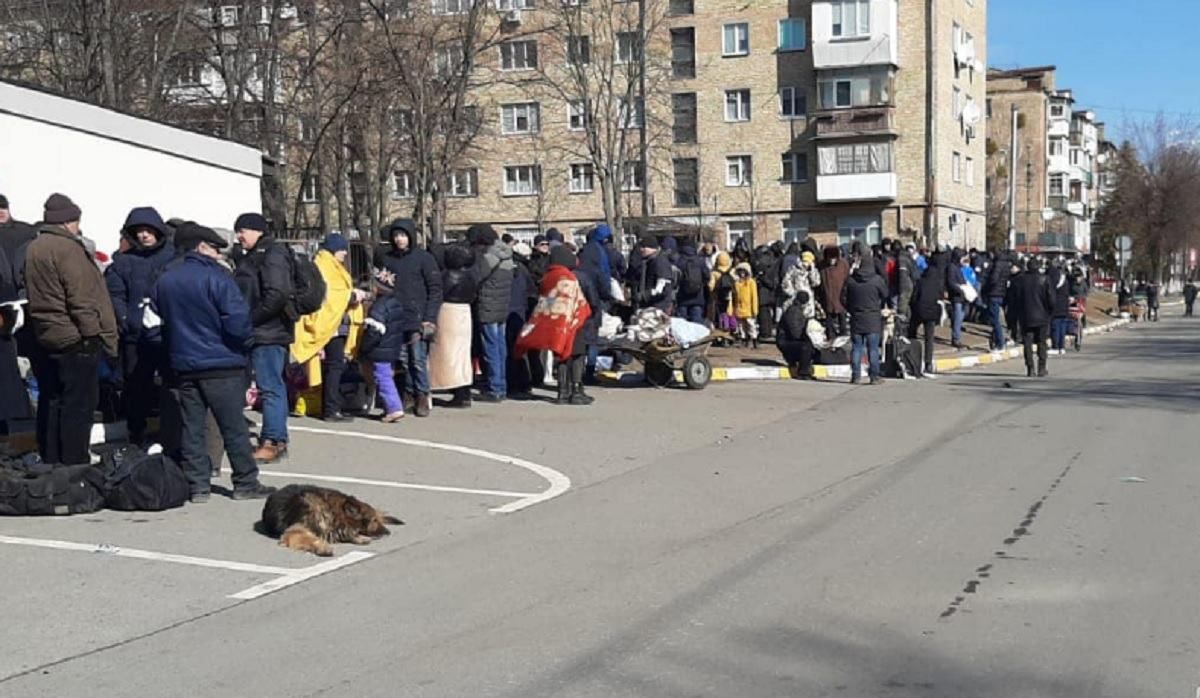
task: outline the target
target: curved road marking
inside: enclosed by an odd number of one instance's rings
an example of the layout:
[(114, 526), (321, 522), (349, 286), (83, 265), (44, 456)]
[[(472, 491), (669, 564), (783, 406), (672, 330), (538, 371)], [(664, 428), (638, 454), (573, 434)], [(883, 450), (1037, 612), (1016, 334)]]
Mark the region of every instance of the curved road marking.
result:
[(293, 431), (323, 435), (348, 437), (420, 447), (452, 452), (523, 468), (543, 478), (549, 483), (549, 487), (540, 493), (525, 495), (514, 501), (488, 511), (499, 514), (516, 512), (559, 496), (570, 488), (571, 482), (567, 476), (556, 470), (527, 460), (470, 447), (424, 440), (352, 431), (346, 431), (289, 425), (289, 430)]
[(534, 496), (538, 493), (517, 492), (485, 489), (478, 489), (418, 484), (340, 476), (332, 476), (307, 473), (260, 470), (259, 475), (274, 477), (287, 477), (308, 480), (355, 484), (402, 489), (409, 489), (425, 491), (483, 495), (520, 498)]

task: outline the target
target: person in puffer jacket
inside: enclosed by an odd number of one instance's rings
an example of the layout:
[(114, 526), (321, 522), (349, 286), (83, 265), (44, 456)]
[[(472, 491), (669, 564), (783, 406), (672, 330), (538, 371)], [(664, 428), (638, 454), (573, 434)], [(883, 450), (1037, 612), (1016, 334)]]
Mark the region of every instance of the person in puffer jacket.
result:
[(501, 403), (507, 396), (507, 347), (505, 327), (511, 299), (511, 290), (515, 265), (511, 248), (499, 239), (494, 229), (489, 225), (472, 225), (467, 232), (467, 240), (476, 255), (476, 275), (479, 285), (479, 292), (475, 307), (475, 318), (484, 354), (487, 389), (480, 397), (481, 402)]
[(811, 251), (806, 249), (801, 252), (800, 263), (792, 268), (785, 274), (782, 284), (782, 290), (784, 297), (783, 307), (785, 312), (796, 299), (802, 290), (807, 296), (805, 311), (806, 315), (816, 318), (816, 307), (814, 299), (814, 289), (819, 288), (822, 282), (820, 272), (816, 264), (816, 255)]
[(813, 318), (805, 313), (809, 303), (808, 292), (800, 291), (794, 301), (784, 313), (779, 326), (776, 341), (777, 345), (787, 364), (793, 379), (800, 380), (811, 380), (813, 376), (812, 360), (814, 347), (807, 331), (808, 321)]
[(405, 416), (403, 403), (395, 382), (395, 363), (399, 358), (407, 334), (404, 328), (404, 310), (387, 279), (376, 279), (376, 297), (371, 306), (364, 324), (364, 332), (360, 347), (360, 355), (365, 357), (372, 364), (372, 372), (380, 398), (384, 404), (384, 414), (381, 421), (388, 423), (397, 422)]
[(175, 256), (174, 244), (167, 239), (167, 229), (160, 215), (153, 207), (134, 208), (128, 215), (121, 234), (129, 249), (117, 254), (105, 273), (105, 281), (117, 320), (121, 339), (120, 357), (124, 381), (123, 400), (130, 442), (136, 444), (144, 442), (147, 422), (152, 406), (162, 403), (166, 407), (167, 394), (159, 395), (155, 387), (155, 377), (165, 375), (166, 360), (161, 348), (148, 342), (142, 323), (145, 302), (163, 269)]

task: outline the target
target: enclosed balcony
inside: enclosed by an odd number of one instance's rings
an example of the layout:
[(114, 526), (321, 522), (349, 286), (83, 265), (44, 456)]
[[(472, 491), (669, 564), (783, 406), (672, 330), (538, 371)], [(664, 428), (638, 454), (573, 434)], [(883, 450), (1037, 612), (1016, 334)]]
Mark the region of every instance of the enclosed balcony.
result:
[(812, 4), (812, 43), (813, 65), (816, 70), (843, 67), (877, 65), (898, 65), (898, 36), (896, 3), (892, 0), (860, 0), (848, 2), (832, 2), (828, 0), (815, 0)]
[(828, 139), (875, 135), (896, 135), (894, 107), (888, 106), (870, 106), (817, 112), (814, 116), (816, 124), (816, 139)]

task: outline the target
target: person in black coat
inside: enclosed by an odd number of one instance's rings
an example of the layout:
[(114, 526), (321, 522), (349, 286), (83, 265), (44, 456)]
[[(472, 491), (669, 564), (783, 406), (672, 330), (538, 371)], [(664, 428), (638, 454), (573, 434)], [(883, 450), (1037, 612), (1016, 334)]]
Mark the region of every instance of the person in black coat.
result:
[(1006, 345), (1005, 333), (1003, 321), (1005, 301), (1010, 277), (1017, 261), (1011, 252), (1003, 250), (995, 253), (994, 260), (987, 277), (983, 282), (983, 289), (982, 294), (988, 306), (990, 320), (992, 327), (991, 348), (996, 351), (1002, 351)]
[(806, 310), (809, 306), (810, 296), (808, 292), (801, 290), (797, 294), (795, 299), (784, 313), (777, 329), (776, 343), (788, 366), (793, 380), (809, 380), (813, 379), (812, 368), (812, 359), (814, 347), (807, 331), (808, 322), (811, 318), (807, 317)]
[(259, 446), (254, 455), (259, 463), (273, 463), (286, 455), (288, 440), (287, 422), (288, 410), (288, 395), (283, 376), (290, 346), (294, 338), (295, 309), (291, 305), (293, 286), (291, 253), (267, 231), (267, 222), (259, 213), (248, 213), (238, 217), (234, 226), (238, 241), (245, 253), (239, 261), (234, 277), (250, 308), (253, 333), (251, 360), (262, 405), (263, 420)]
[(882, 382), (880, 375), (880, 345), (883, 328), (882, 312), (888, 301), (888, 287), (883, 278), (876, 273), (873, 255), (869, 249), (863, 248), (860, 252), (859, 264), (845, 286), (843, 304), (851, 316), (852, 353), (851, 362), (852, 383), (859, 383), (861, 378), (861, 366), (864, 349), (868, 355), (870, 384), (876, 385)]
[(778, 275), (778, 265), (783, 256), (783, 241), (775, 241), (769, 246), (761, 246), (755, 250), (752, 268), (758, 288), (758, 297), (759, 307), (758, 322), (760, 337), (763, 341), (770, 341), (776, 334), (775, 312), (780, 300), (781, 279)]
[(1019, 321), (1023, 338), (1025, 362), (1028, 376), (1033, 377), (1035, 372), (1034, 357), (1036, 351), (1037, 363), (1037, 376), (1042, 377), (1048, 376), (1047, 363), (1047, 336), (1054, 308), (1054, 298), (1050, 283), (1042, 272), (1040, 260), (1030, 259), (1027, 270), (1010, 280), (1007, 303)]
[(1050, 333), (1052, 349), (1057, 353), (1062, 353), (1065, 349), (1066, 336), (1069, 323), (1069, 314), (1072, 292), (1072, 284), (1067, 272), (1060, 259), (1055, 262), (1048, 275), (1048, 282), (1051, 288), (1053, 301)]
[(676, 295), (673, 268), (666, 253), (660, 249), (657, 239), (652, 236), (645, 236), (639, 243), (640, 262), (637, 267), (631, 266), (629, 270), (637, 275), (633, 282), (634, 303), (638, 309), (652, 307), (669, 312), (673, 306)]
[(33, 415), (28, 392), (21, 376), (18, 361), (18, 353), (15, 338), (15, 324), (19, 313), (23, 313), (17, 307), (18, 295), (12, 269), (3, 246), (0, 246), (0, 394), (5, 397), (0, 402), (0, 422), (5, 428), (5, 433), (13, 433), (11, 425), (14, 421), (31, 419)]
[[(577, 332), (574, 340), (569, 370), (570, 374), (568, 403), (574, 405), (588, 405), (594, 403), (594, 398), (586, 394), (584, 386), (589, 348), (597, 345), (599, 338), (599, 330), (602, 317), (596, 310), (603, 301), (599, 285), (599, 280), (594, 270), (581, 266), (575, 266), (574, 272), (584, 298), (592, 309), (592, 313)], [(559, 253), (560, 260), (555, 262), (567, 267), (565, 254)], [(560, 387), (558, 399), (562, 399), (562, 388)], [(580, 358), (583, 360), (581, 372)]]
[[(7, 197), (0, 193), (0, 251), (4, 252), (7, 262), (5, 268), (12, 272), (18, 261), (18, 250), (33, 240), (37, 235), (36, 227), (12, 218)], [(14, 275), (13, 282), (17, 283)]]
[(913, 292), (910, 310), (911, 321), (908, 326), (908, 339), (916, 340), (918, 329), (924, 329), (924, 346), (925, 376), (935, 373), (935, 334), (942, 315), (942, 307), (940, 303), (946, 295), (947, 264), (949, 260), (944, 253), (934, 253), (930, 260), (930, 265), (918, 281)]
[(487, 384), (486, 390), (479, 396), (481, 401), (496, 403), (505, 400), (508, 391), (507, 376), (508, 346), (506, 342), (505, 325), (508, 316), (515, 265), (511, 247), (499, 239), (491, 225), (479, 224), (470, 226), (467, 232), (467, 240), (476, 255), (476, 274), (479, 284), (479, 294), (473, 311), (484, 359), (484, 372)]
[(706, 260), (698, 254), (692, 243), (686, 242), (680, 249), (678, 265), (680, 271), (679, 286), (676, 293), (676, 316), (697, 323), (703, 322), (705, 311), (708, 304), (708, 282), (711, 273)]
[(1193, 317), (1193, 311), (1195, 302), (1197, 295), (1197, 287), (1194, 280), (1189, 280), (1185, 285), (1183, 291), (1183, 295), (1185, 303), (1185, 317)]
[(433, 255), (417, 246), (415, 222), (410, 219), (395, 219), (380, 235), (389, 245), (388, 249), (376, 259), (374, 277), (393, 287), (393, 294), (401, 309), (401, 327), (404, 337), (399, 359), (405, 369), (404, 393), (406, 398), (414, 403), (414, 414), (418, 417), (429, 416), (431, 403), (428, 364), (428, 340), (435, 333), (437, 319), (443, 299), (441, 275)]
[(963, 271), (962, 265), (968, 262), (966, 251), (955, 247), (945, 263), (945, 288), (947, 297), (951, 304), (951, 344), (956, 350), (965, 348), (961, 341), (962, 326), (967, 314), (967, 301), (963, 288), (967, 283)]
[(529, 315), (531, 300), (536, 303), (538, 291), (528, 267), (528, 258), (525, 253), (530, 249), (523, 243), (517, 243), (513, 248), (514, 252), (513, 256), (514, 266), (508, 317), (506, 323), (508, 396), (515, 399), (532, 399), (532, 373), (528, 354), (519, 358), (515, 355), (514, 346)]

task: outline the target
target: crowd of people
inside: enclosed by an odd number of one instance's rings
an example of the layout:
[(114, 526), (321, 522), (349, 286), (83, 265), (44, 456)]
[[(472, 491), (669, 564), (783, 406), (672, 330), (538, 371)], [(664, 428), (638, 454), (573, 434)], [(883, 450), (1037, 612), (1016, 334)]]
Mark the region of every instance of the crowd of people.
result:
[[(91, 426), (103, 385), (117, 384), (131, 442), (147, 442), (153, 414), (159, 415), (159, 439), (179, 456), (196, 501), (206, 501), (222, 450), (231, 463), (235, 499), (263, 497), (272, 490), (258, 481), (258, 466), (288, 456), (288, 417), (297, 395), (291, 376), (301, 376), (306, 390), (319, 392), (320, 417), (334, 423), (349, 421), (342, 388), (346, 371), (357, 370), (374, 386), (382, 423), (430, 416), (435, 392), (449, 393), (448, 408), (535, 398), (535, 390), (552, 389), (555, 404), (587, 406), (603, 348), (602, 323), (650, 308), (724, 332), (722, 336), (749, 346), (774, 342), (797, 379), (810, 379), (817, 352), (846, 339), (853, 382), (861, 382), (864, 360), (870, 384), (880, 383), (884, 337), (924, 338), (923, 373), (934, 373), (934, 331), (945, 315), (951, 326), (951, 344), (961, 349), (963, 324), (968, 318), (992, 325), (991, 347), (1006, 346), (1006, 330), (1024, 339), (1029, 375), (1046, 375), (1047, 337), (1061, 351), (1069, 310), (1087, 294), (1086, 274), (1077, 265), (1022, 257), (1008, 251), (920, 250), (897, 241), (820, 247), (812, 240), (751, 247), (742, 239), (729, 252), (683, 237), (645, 235), (626, 256), (608, 225), (597, 224), (579, 241), (551, 229), (526, 244), (483, 224), (470, 226), (464, 240), (422, 248), (414, 220), (396, 219), (382, 231), (369, 278), (354, 278), (349, 267), (350, 240), (330, 233), (311, 259), (276, 239), (262, 214), (244, 213), (233, 224), (237, 245), (199, 223), (164, 218), (151, 206), (130, 210), (111, 261), (80, 233), (81, 209), (62, 193), (48, 197), (37, 227), (13, 221), (0, 195), (0, 387), (7, 396), (36, 391), (36, 433), (40, 457), (47, 463), (89, 463)], [(0, 401), (0, 423), (31, 419), (29, 400)], [(253, 444), (243, 412), (248, 398), (257, 402), (263, 412), (258, 444)], [(22, 377), (17, 357), (28, 358), (33, 376)]]

